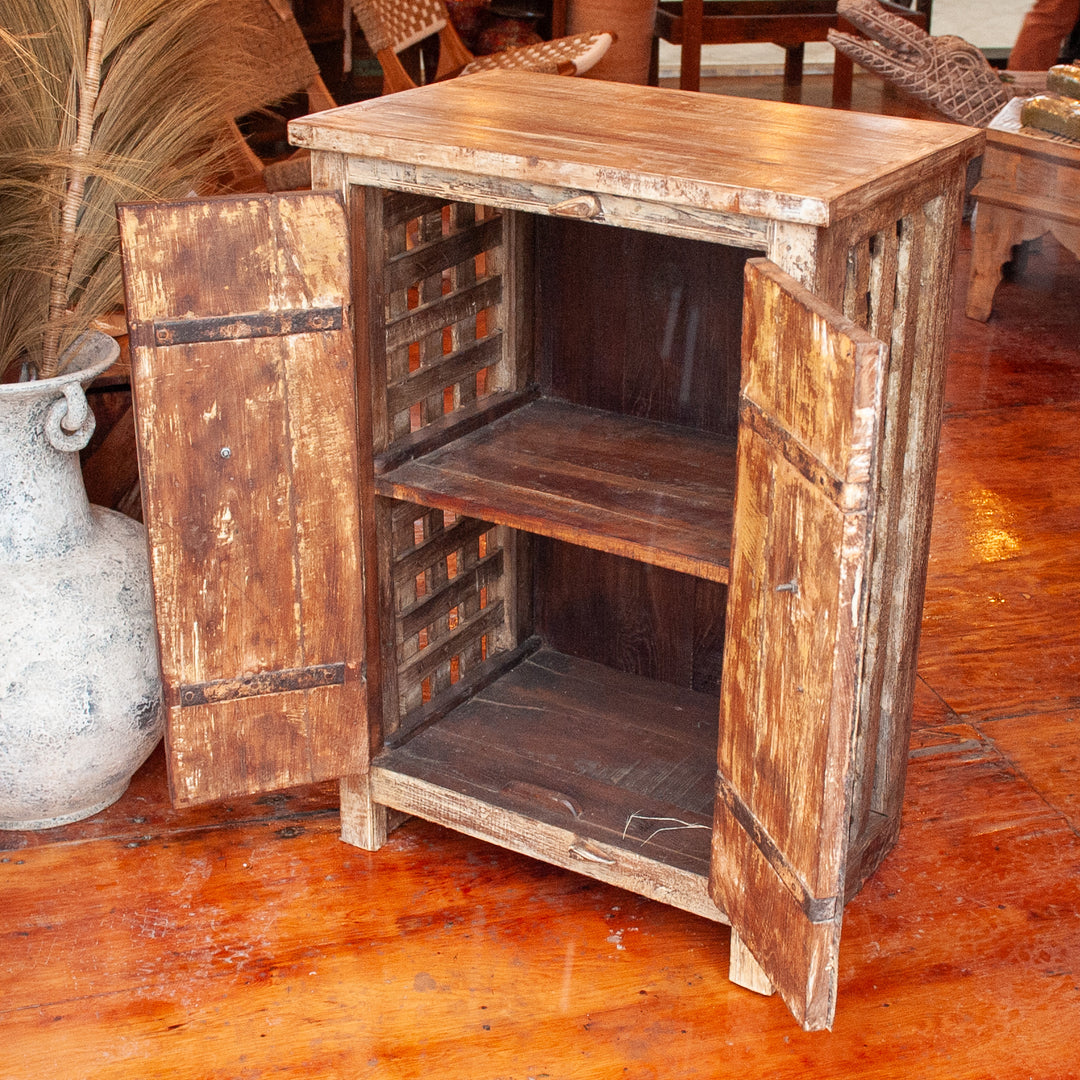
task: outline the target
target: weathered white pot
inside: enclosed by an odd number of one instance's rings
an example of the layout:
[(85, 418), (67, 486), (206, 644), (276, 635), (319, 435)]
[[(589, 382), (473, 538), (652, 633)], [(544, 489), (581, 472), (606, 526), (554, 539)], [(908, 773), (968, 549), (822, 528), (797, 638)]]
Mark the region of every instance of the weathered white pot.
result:
[(160, 677), (155, 643), (145, 528), (117, 512), (88, 504), (77, 453), (88, 441), (95, 425), (82, 388), (117, 358), (116, 342), (96, 332), (77, 342), (78, 356), (65, 374), (46, 380), (0, 385), (0, 829), (40, 829), (75, 821), (102, 810), (120, 797), (161, 736), (163, 723)]

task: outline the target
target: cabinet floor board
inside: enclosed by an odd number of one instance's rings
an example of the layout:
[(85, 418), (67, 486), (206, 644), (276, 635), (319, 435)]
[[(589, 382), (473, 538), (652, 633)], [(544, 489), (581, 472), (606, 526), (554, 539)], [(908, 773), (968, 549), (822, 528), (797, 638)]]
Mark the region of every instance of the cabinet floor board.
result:
[(780, 1000), (753, 995), (728, 982), (727, 927), (425, 822), (409, 821), (375, 854), (337, 840), (337, 788), (323, 784), (271, 796), (177, 810), (169, 807), (161, 751), (151, 757), (120, 802), (90, 820), (42, 833), (0, 833), (0, 931), (4, 944), (0, 1015), (3, 1080), (257, 1080), (318, 1077), (365, 1080), (487, 1080), (544, 1076), (582, 1080), (715, 1080), (719, 1077), (1040, 1080), (1079, 1078), (1080, 957), (1080, 702), (1077, 698), (1080, 477), (1076, 476), (1080, 358), (1075, 327), (1080, 265), (1049, 244), (999, 288), (988, 324), (963, 319), (966, 252), (957, 270), (945, 424), (904, 813), (898, 844), (845, 911), (837, 1019), (832, 1033), (802, 1033)]
[(376, 759), (383, 773), (401, 773), (481, 800), (498, 830), (500, 810), (533, 814), (550, 824), (705, 875), (708, 867), (709, 831), (714, 797), (718, 699), (542, 650), (446, 717)]

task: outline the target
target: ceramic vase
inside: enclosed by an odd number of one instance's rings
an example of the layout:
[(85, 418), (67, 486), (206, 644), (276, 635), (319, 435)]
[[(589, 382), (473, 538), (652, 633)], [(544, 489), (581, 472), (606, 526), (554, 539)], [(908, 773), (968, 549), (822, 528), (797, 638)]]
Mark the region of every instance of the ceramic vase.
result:
[(95, 424), (83, 388), (117, 358), (117, 343), (102, 333), (81, 337), (63, 374), (49, 379), (0, 385), (0, 829), (41, 829), (75, 821), (98, 812), (117, 800), (161, 737), (163, 714), (151, 599), (146, 534), (142, 525), (116, 512), (89, 504), (83, 485), (78, 452), (89, 440)]

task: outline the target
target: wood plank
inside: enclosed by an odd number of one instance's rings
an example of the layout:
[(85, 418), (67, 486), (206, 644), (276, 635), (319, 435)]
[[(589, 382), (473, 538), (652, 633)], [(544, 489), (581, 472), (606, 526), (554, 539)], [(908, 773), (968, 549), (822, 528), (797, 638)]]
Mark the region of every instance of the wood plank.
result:
[(456, 266), (501, 242), (502, 234), (502, 217), (493, 217), (482, 222), (472, 228), (462, 229), (415, 246), (389, 260), (385, 270), (387, 288), (392, 289), (404, 288), (441, 271)]
[(502, 283), (499, 278), (485, 278), (458, 292), (443, 296), (439, 294), (437, 299), (425, 298), (421, 305), (389, 320), (386, 329), (386, 346), (389, 352), (419, 340), (428, 334), (441, 331), (443, 327), (466, 319), (495, 304), (501, 299)]
[(428, 361), (428, 365), (411, 373), (401, 381), (390, 384), (387, 388), (387, 408), (392, 415), (406, 409), (426, 395), (443, 390), (478, 372), (491, 366), (502, 354), (501, 336), (497, 332), (484, 339), (468, 343), (460, 349)]
[[(454, 636), (430, 638), (427, 646), (399, 665), (399, 682), (408, 686), (419, 686), (439, 668), (446, 666), (463, 651), (478, 642), (481, 637), (498, 629), (505, 617), (502, 603), (494, 603), (468, 617), (457, 620)], [(431, 689), (434, 694), (449, 687), (449, 680), (445, 682), (436, 682)]]
[(619, 845), (610, 844), (579, 834), (578, 830), (554, 826), (537, 817), (535, 802), (529, 806), (527, 813), (517, 813), (427, 781), (377, 766), (373, 767), (373, 791), (386, 804), (407, 809), (409, 813), (426, 820), (447, 823), (457, 831), (604, 882), (716, 922), (727, 923), (727, 918), (706, 893), (707, 877)]
[(698, 432), (541, 399), (458, 441), (376, 478), (377, 491), (387, 496), (419, 502), (641, 560), (722, 582), (727, 580), (734, 474), (733, 451), (729, 443)]
[(437, 617), (445, 616), (474, 593), (478, 594), (503, 573), (503, 552), (499, 550), (466, 568), (450, 583), (436, 593), (424, 597), (399, 613), (402, 634), (407, 637), (428, 625)]
[[(522, 212), (530, 216), (548, 214), (560, 219), (568, 215), (564, 212), (581, 204), (580, 188), (547, 185), (526, 179), (509, 180), (489, 174), (473, 174), (429, 166), (351, 157), (347, 159), (347, 175), (350, 184), (411, 192), (423, 192), (434, 198), (468, 200), (487, 206)], [(588, 220), (653, 233), (759, 250), (765, 248), (770, 222), (750, 214), (704, 209), (605, 194), (585, 196), (585, 200), (600, 208)]]
[[(806, 301), (793, 310), (787, 310), (781, 290), (748, 290), (744, 316), (744, 350), (772, 349), (769, 362), (763, 361), (743, 368), (743, 394), (781, 430), (795, 433), (811, 456), (816, 457), (830, 474), (850, 484), (864, 486), (870, 478), (872, 458), (877, 443), (869, 435), (876, 430), (876, 417), (869, 407), (876, 401), (876, 380), (882, 376), (876, 365), (860, 362), (859, 347), (881, 350), (877, 342), (852, 322), (838, 319), (848, 336), (827, 357), (806, 344), (825, 333), (823, 307), (805, 292), (798, 294)], [(837, 402), (856, 403), (856, 407), (837, 407)], [(754, 266), (768, 265), (756, 260)]]

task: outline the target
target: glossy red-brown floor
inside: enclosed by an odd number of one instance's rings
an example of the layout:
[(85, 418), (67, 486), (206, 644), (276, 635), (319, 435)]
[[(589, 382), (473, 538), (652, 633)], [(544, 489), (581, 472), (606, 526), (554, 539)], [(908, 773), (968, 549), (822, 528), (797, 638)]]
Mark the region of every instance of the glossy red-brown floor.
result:
[(337, 840), (336, 790), (329, 786), (182, 813), (167, 806), (160, 755), (151, 759), (120, 803), (88, 822), (41, 834), (0, 834), (0, 1076), (7, 1080), (183, 1080), (302, 1077), (457, 1080), (904, 1077), (1059, 1080), (1080, 1075), (1080, 355), (1078, 340), (1080, 267), (1049, 242), (1017, 281), (1004, 283), (987, 326), (963, 318), (961, 260), (910, 771), (900, 843), (845, 913), (837, 1018), (832, 1033), (803, 1034), (778, 999), (755, 996), (727, 981), (727, 931), (705, 921), (415, 821), (372, 855)]

